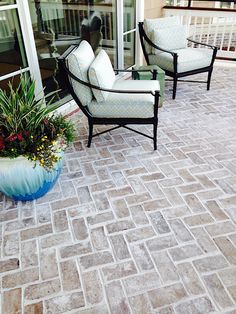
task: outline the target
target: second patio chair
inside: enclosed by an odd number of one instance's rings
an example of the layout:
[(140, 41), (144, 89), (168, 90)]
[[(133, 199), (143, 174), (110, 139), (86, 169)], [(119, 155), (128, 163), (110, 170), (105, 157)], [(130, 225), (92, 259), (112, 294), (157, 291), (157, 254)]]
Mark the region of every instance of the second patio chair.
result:
[[(210, 85), (213, 66), (217, 52), (217, 47), (204, 43), (200, 43), (194, 40), (187, 38), (186, 26), (180, 24), (178, 17), (164, 17), (166, 18), (148, 19), (139, 23), (139, 31), (141, 43), (145, 59), (148, 65), (157, 65), (165, 71), (166, 75), (173, 78), (173, 91), (172, 98), (175, 99), (177, 87), (177, 83), (180, 78), (204, 72), (208, 73), (207, 82), (207, 90), (210, 90)], [(188, 43), (192, 43), (194, 47), (188, 47)], [(197, 48), (194, 46), (200, 46), (205, 48)], [(200, 82), (198, 81), (188, 81), (189, 82)]]

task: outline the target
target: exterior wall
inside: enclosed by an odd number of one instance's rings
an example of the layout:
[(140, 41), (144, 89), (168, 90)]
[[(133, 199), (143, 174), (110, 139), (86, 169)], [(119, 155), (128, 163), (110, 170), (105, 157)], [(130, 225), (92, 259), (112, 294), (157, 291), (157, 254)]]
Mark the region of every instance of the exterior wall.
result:
[(163, 13), (162, 14), (162, 9), (165, 4), (165, 0), (144, 0), (145, 8), (144, 6), (145, 10), (144, 14), (145, 18), (154, 18), (161, 17)]

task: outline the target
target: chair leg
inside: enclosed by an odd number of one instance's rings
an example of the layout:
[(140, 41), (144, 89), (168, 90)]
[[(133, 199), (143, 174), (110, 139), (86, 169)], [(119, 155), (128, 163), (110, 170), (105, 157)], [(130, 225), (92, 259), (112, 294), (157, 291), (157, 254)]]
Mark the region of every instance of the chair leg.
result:
[(177, 83), (177, 79), (178, 81), (177, 77), (174, 77), (173, 84), (173, 90), (172, 99), (175, 99), (176, 97)]
[(93, 131), (93, 122), (90, 120), (88, 121), (89, 125), (89, 130), (88, 143), (87, 147), (90, 147), (91, 146)]
[(212, 71), (211, 69), (208, 73), (207, 86), (207, 90), (210, 90), (210, 86), (212, 73)]
[(154, 150), (157, 150), (157, 126), (158, 122), (156, 120), (153, 125), (153, 136)]

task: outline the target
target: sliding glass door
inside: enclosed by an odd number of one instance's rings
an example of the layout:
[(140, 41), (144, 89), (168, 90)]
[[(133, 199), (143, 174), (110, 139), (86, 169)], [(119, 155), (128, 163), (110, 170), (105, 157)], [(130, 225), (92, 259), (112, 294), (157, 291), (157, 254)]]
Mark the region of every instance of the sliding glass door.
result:
[(131, 0), (12, 0), (0, 1), (0, 84), (5, 88), (9, 78), (15, 76), (15, 82), (17, 85), (17, 76), (22, 71), (29, 71), (36, 81), (38, 92), (44, 85), (45, 89), (44, 92), (47, 94), (53, 91), (57, 91), (57, 99), (63, 99), (64, 103), (68, 98), (68, 93), (64, 85), (64, 81), (58, 70), (58, 66), (57, 59), (70, 45), (79, 43), (83, 39), (89, 40), (96, 54), (101, 48), (106, 50), (115, 68), (131, 67), (135, 62), (136, 15), (136, 8), (141, 1)]

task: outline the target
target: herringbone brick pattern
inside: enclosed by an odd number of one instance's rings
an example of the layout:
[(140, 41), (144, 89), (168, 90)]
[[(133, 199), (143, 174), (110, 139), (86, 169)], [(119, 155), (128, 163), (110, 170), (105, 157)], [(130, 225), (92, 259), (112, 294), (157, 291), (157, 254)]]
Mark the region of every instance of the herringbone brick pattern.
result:
[[(78, 116), (78, 139), (67, 152), (65, 167), (58, 183), (49, 194), (33, 203), (17, 204), (1, 196), (0, 201), (0, 245), (1, 310), (3, 314), (24, 313), (62, 313), (113, 314), (140, 313), (177, 314), (236, 313), (236, 88), (236, 69), (217, 68), (214, 73), (211, 91), (207, 92), (202, 85), (180, 84), (176, 101), (171, 101), (170, 82), (166, 87), (166, 100), (160, 112), (160, 122), (158, 132), (158, 150), (154, 153), (151, 141), (127, 130), (120, 129), (108, 134), (95, 138), (90, 149), (86, 148), (87, 130), (86, 121)], [(151, 127), (142, 126), (141, 129), (151, 133)]]

